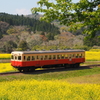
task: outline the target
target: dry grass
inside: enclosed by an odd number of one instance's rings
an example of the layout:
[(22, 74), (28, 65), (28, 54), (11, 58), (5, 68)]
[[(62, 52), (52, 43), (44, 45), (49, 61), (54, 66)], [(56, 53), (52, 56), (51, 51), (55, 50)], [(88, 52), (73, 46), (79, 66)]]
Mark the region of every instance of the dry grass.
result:
[(91, 75), (83, 76), (73, 77), (65, 79), (62, 79), (62, 81), (67, 81), (65, 82), (73, 83), (84, 84), (88, 83), (86, 84), (100, 84), (100, 74), (94, 74), (96, 75)]

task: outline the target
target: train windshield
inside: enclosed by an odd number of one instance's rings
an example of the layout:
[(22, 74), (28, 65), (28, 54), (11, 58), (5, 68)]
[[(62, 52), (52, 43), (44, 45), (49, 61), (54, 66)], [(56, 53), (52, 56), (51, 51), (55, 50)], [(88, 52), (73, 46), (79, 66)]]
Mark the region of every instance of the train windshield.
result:
[(18, 60), (16, 61), (22, 60), (22, 57), (17, 55), (11, 55), (11, 60)]
[(15, 56), (11, 55), (11, 59), (14, 59), (14, 57)]

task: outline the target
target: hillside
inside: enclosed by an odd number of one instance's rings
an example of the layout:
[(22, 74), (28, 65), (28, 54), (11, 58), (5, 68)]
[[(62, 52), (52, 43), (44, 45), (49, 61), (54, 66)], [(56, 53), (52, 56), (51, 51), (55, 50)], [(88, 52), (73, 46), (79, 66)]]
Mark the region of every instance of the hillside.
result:
[(100, 44), (99, 38), (97, 36), (91, 39), (91, 37), (87, 38), (82, 34), (82, 29), (75, 31), (77, 32), (72, 31), (70, 32), (68, 31), (68, 27), (63, 25), (60, 25), (58, 21), (55, 21), (51, 23), (47, 23), (39, 20), (39, 18), (43, 15), (36, 14), (24, 16), (22, 14), (21, 16), (17, 15), (13, 15), (5, 13), (0, 13), (0, 52), (5, 52), (9, 53), (14, 50), (33, 50), (40, 49), (38, 50), (45, 49), (47, 50), (52, 49), (64, 49), (68, 48), (73, 49), (83, 49), (87, 50), (95, 45), (95, 48), (97, 45), (97, 48)]
[[(20, 47), (19, 46), (21, 41), (23, 41), (27, 43), (28, 47), (27, 50), (28, 48), (31, 49), (35, 45), (40, 45), (43, 41), (52, 40), (54, 39), (54, 36), (60, 34), (59, 28), (57, 27), (53, 24), (38, 20), (32, 17), (33, 18), (26, 17), (22, 15), (21, 16), (17, 15), (13, 15), (5, 13), (0, 13), (0, 45), (1, 43), (0, 47), (0, 51), (6, 52), (10, 52), (16, 48), (22, 48)], [(12, 50), (7, 50), (10, 48)], [(30, 48), (30, 44), (32, 47)], [(31, 38), (34, 37), (36, 38)]]
[[(27, 26), (29, 29), (29, 31), (36, 32), (37, 31), (41, 31), (49, 33), (57, 34), (61, 33), (59, 32), (59, 28), (53, 25), (54, 24), (47, 23), (43, 21), (38, 20), (33, 18), (25, 17), (22, 15), (21, 16), (17, 15), (13, 15), (5, 13), (0, 13), (0, 26), (5, 26), (1, 24), (4, 22), (7, 22), (5, 23), (9, 25), (6, 27), (6, 29), (3, 27), (4, 28), (0, 27), (0, 35), (3, 34), (5, 34), (7, 29), (11, 27), (12, 26)], [(4, 30), (6, 31), (3, 31)]]
[(33, 18), (39, 20), (41, 16), (42, 17), (44, 15), (40, 14), (36, 13), (37, 14), (33, 14), (25, 15), (25, 17)]

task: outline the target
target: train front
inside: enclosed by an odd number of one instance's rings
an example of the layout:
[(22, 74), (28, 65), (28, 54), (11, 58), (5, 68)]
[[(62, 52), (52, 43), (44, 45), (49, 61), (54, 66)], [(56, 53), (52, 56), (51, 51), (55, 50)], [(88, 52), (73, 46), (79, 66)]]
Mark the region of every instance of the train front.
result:
[(16, 68), (22, 67), (23, 66), (22, 61), (22, 52), (16, 51), (15, 51), (11, 53), (11, 66), (15, 67)]

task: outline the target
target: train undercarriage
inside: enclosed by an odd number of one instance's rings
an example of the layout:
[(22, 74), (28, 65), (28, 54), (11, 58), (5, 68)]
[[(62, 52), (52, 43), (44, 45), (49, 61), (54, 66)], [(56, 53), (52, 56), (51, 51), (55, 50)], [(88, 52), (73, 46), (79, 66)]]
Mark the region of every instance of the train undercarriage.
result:
[(34, 69), (41, 68), (55, 68), (59, 67), (70, 68), (78, 68), (80, 65), (80, 63), (75, 63), (77, 64), (64, 64), (52, 65), (38, 66), (39, 67), (32, 66), (28, 67), (30, 66), (26, 67), (14, 67), (20, 72), (34, 72), (36, 70)]

